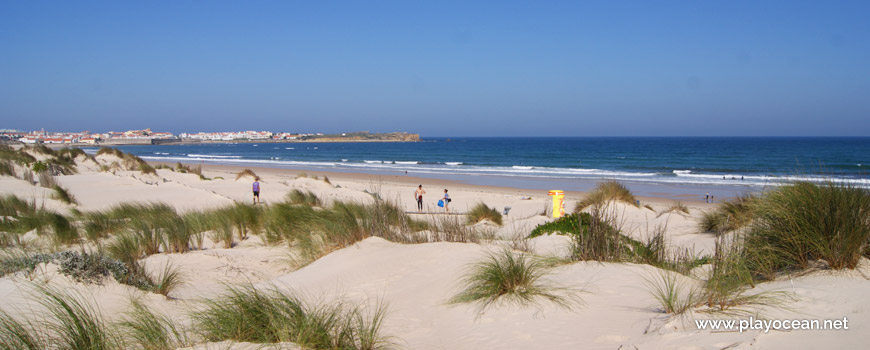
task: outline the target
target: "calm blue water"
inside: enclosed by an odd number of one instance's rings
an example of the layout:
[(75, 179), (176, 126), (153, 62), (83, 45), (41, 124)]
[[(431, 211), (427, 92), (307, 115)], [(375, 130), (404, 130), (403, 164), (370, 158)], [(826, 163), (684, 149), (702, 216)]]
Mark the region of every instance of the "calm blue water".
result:
[(704, 186), (713, 185), (762, 187), (797, 179), (815, 181), (827, 179), (854, 183), (863, 187), (870, 187), (870, 138), (602, 138), (432, 138), (414, 143), (259, 143), (140, 146), (122, 146), (118, 148), (149, 160), (195, 162), (289, 168), (395, 174), (405, 174), (428, 177), (499, 178), (509, 183), (512, 178), (567, 181), (578, 180), (616, 179), (632, 183), (690, 185)]

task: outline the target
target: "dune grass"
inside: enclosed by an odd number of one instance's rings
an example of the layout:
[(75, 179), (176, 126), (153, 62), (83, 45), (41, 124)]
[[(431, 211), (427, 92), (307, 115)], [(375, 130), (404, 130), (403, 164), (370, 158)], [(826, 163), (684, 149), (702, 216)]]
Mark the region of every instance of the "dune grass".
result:
[(41, 171), (37, 171), (40, 186), (46, 188), (51, 188), (57, 185), (55, 178), (53, 177), (49, 171), (45, 170)]
[(497, 253), (491, 253), (483, 260), (469, 266), (466, 275), (460, 282), (465, 286), (460, 292), (450, 299), (449, 303), (479, 303), (481, 313), (488, 307), (497, 303), (515, 304), (525, 306), (536, 303), (540, 299), (548, 301), (569, 309), (576, 305), (577, 300), (575, 294), (569, 289), (554, 286), (544, 281), (544, 277), (549, 273), (549, 265), (534, 257), (523, 253), (516, 253), (508, 249), (504, 249)]
[(657, 217), (660, 217), (665, 214), (670, 213), (686, 214), (690, 214), (689, 208), (686, 205), (679, 201), (677, 201), (672, 203), (669, 207), (663, 210), (657, 214)]
[(467, 216), (467, 220), (468, 224), (474, 224), (484, 220), (488, 220), (500, 226), (503, 224), (503, 219), (501, 214), (495, 208), (491, 208), (487, 206), (483, 203), (479, 203), (469, 210)]
[(248, 285), (237, 287), (232, 285), (224, 296), (206, 301), (201, 309), (192, 315), (195, 330), (207, 341), (231, 340), (240, 342), (265, 343), (293, 342), (306, 348), (317, 349), (384, 349), (392, 346), (388, 338), (380, 335), (380, 329), (386, 313), (386, 306), (380, 303), (370, 312), (365, 308), (342, 302), (337, 302), (317, 304), (309, 303), (290, 293), (284, 293), (274, 288), (264, 291)]
[(122, 339), (111, 329), (98, 311), (81, 297), (55, 288), (44, 286), (35, 286), (35, 297), (38, 302), (47, 311), (35, 319), (29, 320), (18, 320), (5, 313), (0, 313), (0, 348), (11, 349), (59, 349), (82, 350), (118, 350), (124, 348)]
[(56, 184), (51, 187), (54, 191), (53, 198), (57, 199), (67, 204), (79, 204), (75, 198), (68, 190)]
[(702, 217), (699, 223), (699, 229), (703, 232), (723, 233), (738, 229), (750, 224), (754, 216), (752, 206), (758, 199), (758, 197), (750, 194), (739, 195), (739, 196), (732, 200), (721, 202), (715, 210), (703, 213)]
[(702, 294), (694, 280), (676, 272), (665, 270), (659, 270), (651, 276), (644, 279), (649, 292), (655, 299), (661, 308), (662, 312), (677, 315), (682, 314), (697, 306), (701, 302)]
[(318, 207), (322, 206), (322, 201), (318, 197), (318, 196), (310, 191), (303, 192), (298, 189), (294, 189), (285, 195), (285, 200), (291, 204), (295, 204), (306, 205), (314, 207)]
[(154, 287), (153, 288), (153, 292), (162, 295), (168, 299), (172, 298), (169, 294), (185, 284), (185, 279), (184, 275), (179, 268), (175, 267), (170, 263), (167, 262), (163, 270), (152, 279)]
[(150, 165), (146, 163), (143, 162), (138, 165), (138, 169), (142, 174), (146, 174), (157, 175), (156, 169)]
[(764, 276), (772, 277), (776, 272), (808, 268), (813, 261), (822, 260), (832, 269), (854, 269), (862, 256), (866, 255), (870, 242), (870, 191), (852, 186), (829, 182), (822, 184), (800, 183), (784, 186), (768, 193), (754, 206), (755, 220), (748, 230), (745, 244), (751, 267)]
[(167, 316), (152, 312), (148, 307), (138, 301), (133, 301), (129, 310), (125, 312), (123, 320), (119, 324), (125, 337), (128, 341), (128, 345), (135, 345), (137, 348), (149, 350), (171, 350), (191, 345), (187, 332)]
[(633, 206), (637, 206), (637, 201), (635, 197), (627, 187), (618, 181), (610, 180), (609, 181), (599, 182), (592, 191), (589, 192), (575, 207), (574, 212), (579, 212), (587, 208), (596, 204), (606, 204), (607, 202), (614, 201), (622, 202)]
[(252, 170), (248, 169), (244, 169), (236, 174), (235, 180), (238, 180), (246, 176), (250, 177), (255, 180), (258, 180), (259, 178)]
[(16, 174), (14, 165), (12, 161), (8, 160), (0, 160), (0, 175), (2, 175), (16, 177), (17, 174)]

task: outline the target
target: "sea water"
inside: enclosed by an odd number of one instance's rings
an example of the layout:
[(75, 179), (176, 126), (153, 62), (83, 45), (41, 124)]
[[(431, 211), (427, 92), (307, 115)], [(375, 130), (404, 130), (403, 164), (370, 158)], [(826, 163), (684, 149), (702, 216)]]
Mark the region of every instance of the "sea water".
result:
[(443, 178), (482, 184), (532, 188), (554, 188), (558, 186), (581, 190), (589, 189), (598, 180), (613, 179), (636, 185), (676, 186), (702, 190), (706, 188), (758, 189), (795, 181), (836, 181), (870, 189), (870, 138), (774, 137), (578, 137), (574, 138), (424, 138), (421, 142), (401, 143), (386, 142), (346, 143), (239, 143), (124, 146), (117, 147), (148, 160), (173, 162), (223, 164), (395, 175), (409, 175), (433, 178)]

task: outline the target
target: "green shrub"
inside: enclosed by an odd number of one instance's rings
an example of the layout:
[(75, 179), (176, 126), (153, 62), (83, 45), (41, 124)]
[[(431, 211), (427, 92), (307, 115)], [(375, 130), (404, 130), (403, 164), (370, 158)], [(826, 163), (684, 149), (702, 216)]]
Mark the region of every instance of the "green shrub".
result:
[(491, 208), (487, 206), (483, 203), (478, 203), (468, 212), (467, 216), (467, 220), (468, 224), (474, 224), (483, 220), (488, 220), (500, 226), (503, 224), (502, 215), (495, 208)]

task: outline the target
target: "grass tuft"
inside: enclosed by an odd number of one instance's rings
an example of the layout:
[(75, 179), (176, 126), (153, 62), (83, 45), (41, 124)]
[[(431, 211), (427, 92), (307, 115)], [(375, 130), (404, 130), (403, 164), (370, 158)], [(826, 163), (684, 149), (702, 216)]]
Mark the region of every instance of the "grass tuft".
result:
[(670, 213), (675, 213), (690, 214), (689, 208), (686, 205), (679, 201), (677, 201), (673, 203), (672, 202), (671, 206), (657, 214), (657, 218), (665, 214)]
[(179, 327), (167, 316), (154, 313), (146, 306), (140, 302), (134, 301), (131, 306), (131, 309), (126, 312), (124, 318), (119, 324), (124, 331), (124, 333), (129, 340), (139, 348), (150, 350), (170, 350), (179, 348), (189, 346), (190, 342), (185, 331)]
[(299, 189), (295, 189), (290, 192), (285, 197), (286, 201), (292, 204), (298, 204), (311, 206), (316, 207), (322, 206), (322, 202), (315, 194), (310, 191), (303, 192)]
[(656, 300), (664, 313), (679, 315), (688, 311), (699, 304), (701, 299), (701, 293), (694, 280), (673, 271), (661, 270), (657, 270), (657, 274), (651, 277), (644, 278), (650, 293)]
[(55, 191), (53, 197), (67, 204), (79, 204), (75, 198), (68, 190), (56, 184), (51, 188)]
[(703, 213), (699, 225), (699, 229), (704, 232), (709, 232), (722, 233), (735, 230), (743, 227), (747, 225), (751, 222), (753, 217), (752, 208), (753, 203), (757, 202), (758, 197), (748, 194), (743, 194), (732, 200), (721, 202), (715, 210)]
[(611, 201), (617, 201), (626, 203), (637, 207), (637, 201), (635, 197), (626, 186), (619, 182), (614, 180), (608, 180), (610, 181), (599, 182), (593, 190), (587, 194), (585, 198), (577, 204), (574, 210), (575, 212), (579, 212), (591, 206), (598, 204), (605, 204)]
[(154, 282), (154, 292), (163, 295), (168, 299), (172, 299), (169, 294), (185, 284), (183, 275), (180, 269), (173, 266), (168, 262), (164, 267), (163, 271), (156, 276), (153, 280)]
[(256, 180), (260, 178), (251, 170), (249, 169), (244, 169), (244, 170), (237, 173), (235, 179), (238, 180), (242, 178), (243, 177), (248, 176)]
[(495, 208), (491, 208), (487, 206), (483, 203), (478, 203), (468, 212), (467, 217), (467, 224), (474, 224), (484, 220), (488, 220), (500, 226), (503, 224), (503, 219), (501, 214)]
[(497, 302), (511, 303), (525, 306), (535, 303), (537, 299), (544, 299), (566, 308), (571, 308), (576, 302), (574, 295), (570, 290), (549, 285), (542, 280), (549, 272), (549, 266), (538, 259), (523, 253), (515, 253), (507, 248), (498, 253), (492, 253), (484, 260), (471, 265), (462, 282), (466, 287), (451, 299), (449, 303), (479, 303), (481, 312), (489, 306)]
[(248, 285), (240, 287), (230, 287), (226, 295), (219, 298), (205, 301), (202, 309), (193, 315), (195, 327), (202, 338), (208, 341), (232, 340), (239, 342), (266, 343), (293, 342), (305, 348), (320, 349), (383, 349), (391, 347), (389, 339), (380, 335), (380, 329), (386, 313), (386, 305), (378, 304), (372, 311), (342, 302), (315, 304), (305, 302), (293, 294), (282, 293), (275, 288), (267, 291), (263, 291)]

